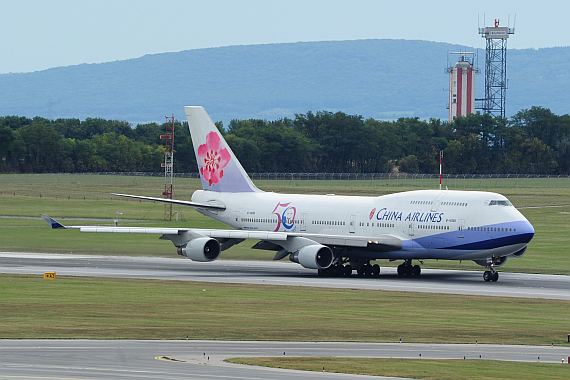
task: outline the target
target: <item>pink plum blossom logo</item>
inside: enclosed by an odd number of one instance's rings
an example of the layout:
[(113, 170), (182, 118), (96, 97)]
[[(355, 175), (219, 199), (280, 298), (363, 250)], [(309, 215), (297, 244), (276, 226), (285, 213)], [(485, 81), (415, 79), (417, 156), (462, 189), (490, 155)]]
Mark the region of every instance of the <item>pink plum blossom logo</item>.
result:
[(373, 217), (376, 210), (376, 208), (372, 209), (372, 210), (369, 215), (369, 216), (370, 221)]
[(206, 137), (206, 143), (199, 146), (197, 152), (197, 154), (200, 166), (200, 172), (204, 180), (208, 182), (209, 186), (213, 184), (218, 184), (224, 174), (223, 170), (232, 158), (226, 148), (222, 148), (221, 140), (216, 132), (212, 131)]

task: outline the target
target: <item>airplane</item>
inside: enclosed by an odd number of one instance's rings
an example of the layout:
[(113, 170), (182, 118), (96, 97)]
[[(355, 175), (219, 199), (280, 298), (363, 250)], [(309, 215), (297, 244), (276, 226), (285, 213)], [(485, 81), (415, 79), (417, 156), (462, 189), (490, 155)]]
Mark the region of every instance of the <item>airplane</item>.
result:
[(248, 239), (259, 240), (252, 248), (276, 252), (273, 260), (280, 260), (286, 257), (306, 268), (316, 269), (321, 276), (351, 276), (354, 270), (361, 276), (378, 276), (381, 266), (370, 262), (379, 259), (404, 261), (396, 268), (399, 276), (419, 276), (422, 268), (411, 261), (436, 260), (471, 260), (487, 269), (483, 274), (484, 281), (497, 281), (500, 275), (495, 269), (505, 264), (509, 257), (517, 258), (522, 256), (534, 235), (534, 228), (504, 195), (491, 192), (444, 190), (418, 190), (379, 196), (357, 196), (284, 194), (262, 191), (256, 187), (202, 106), (186, 106), (185, 110), (197, 160), (203, 189), (194, 192), (190, 201), (158, 198), (125, 194), (111, 194), (117, 196), (193, 207), (197, 211), (234, 229), (153, 228), (137, 227), (66, 226), (46, 215), (41, 216), (54, 229), (78, 229), (82, 232), (157, 234), (176, 245), (178, 254), (199, 262), (210, 262), (218, 259), (223, 251)]

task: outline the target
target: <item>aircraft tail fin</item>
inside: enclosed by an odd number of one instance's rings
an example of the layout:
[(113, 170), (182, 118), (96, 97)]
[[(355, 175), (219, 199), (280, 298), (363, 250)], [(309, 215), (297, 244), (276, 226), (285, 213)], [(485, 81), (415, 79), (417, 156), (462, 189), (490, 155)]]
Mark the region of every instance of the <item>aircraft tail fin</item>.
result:
[(197, 106), (186, 106), (185, 111), (188, 121), (203, 189), (218, 192), (262, 192), (253, 183), (237, 159), (229, 146), (203, 107)]

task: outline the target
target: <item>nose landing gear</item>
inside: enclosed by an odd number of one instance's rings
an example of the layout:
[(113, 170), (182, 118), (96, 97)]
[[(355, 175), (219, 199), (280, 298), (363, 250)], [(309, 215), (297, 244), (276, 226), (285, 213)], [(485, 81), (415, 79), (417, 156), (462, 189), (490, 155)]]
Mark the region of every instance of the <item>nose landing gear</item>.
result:
[(495, 271), (493, 267), (490, 267), (491, 270), (487, 271), (484, 272), (483, 277), (485, 282), (493, 281), (494, 282), (498, 281), (499, 277), (499, 273), (496, 271)]

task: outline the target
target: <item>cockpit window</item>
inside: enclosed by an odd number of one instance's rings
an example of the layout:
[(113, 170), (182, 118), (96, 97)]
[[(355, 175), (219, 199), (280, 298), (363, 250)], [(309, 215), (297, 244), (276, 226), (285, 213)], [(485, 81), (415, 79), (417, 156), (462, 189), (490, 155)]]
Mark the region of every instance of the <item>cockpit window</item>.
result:
[(512, 206), (512, 204), (510, 201), (506, 200), (493, 200), (489, 202), (489, 206)]

